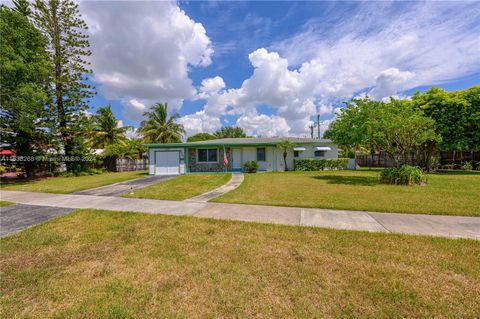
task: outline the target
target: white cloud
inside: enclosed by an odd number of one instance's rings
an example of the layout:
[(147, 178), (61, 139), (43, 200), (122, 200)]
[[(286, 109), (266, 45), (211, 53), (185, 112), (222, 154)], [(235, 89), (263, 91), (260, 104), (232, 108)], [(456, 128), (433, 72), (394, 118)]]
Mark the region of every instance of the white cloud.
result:
[(256, 136), (286, 136), (290, 128), (285, 118), (278, 116), (268, 116), (264, 114), (247, 114), (241, 116), (237, 121), (236, 125), (242, 127), (245, 131), (247, 135)]
[(125, 117), (138, 122), (145, 107), (139, 107), (133, 101), (149, 106), (155, 102), (168, 102), (173, 109), (180, 107), (184, 99), (195, 98), (196, 92), (188, 73), (190, 66), (201, 67), (211, 64), (211, 58), (213, 51), (210, 40), (203, 25), (192, 20), (173, 2), (113, 2), (81, 1), (80, 6), (82, 13), (90, 28), (90, 40), (93, 52), (91, 60), (94, 71), (93, 80), (99, 83), (99, 90), (108, 99), (116, 99), (123, 102)]
[[(172, 2), (135, 3), (125, 2), (106, 3), (82, 2), (81, 7), (91, 28), (91, 40), (93, 47), (94, 78), (101, 84), (100, 90), (108, 98), (120, 99), (125, 107), (125, 117), (138, 121), (145, 110), (155, 101), (167, 101), (173, 109), (180, 107), (184, 99), (205, 99), (205, 104), (202, 110), (184, 117), (179, 121), (185, 125), (188, 135), (204, 131), (211, 132), (221, 127), (221, 117), (227, 115), (238, 116), (236, 124), (241, 126), (251, 135), (309, 135), (308, 127), (318, 111), (323, 117), (322, 132), (339, 112), (338, 101), (356, 96), (369, 96), (376, 99), (404, 98), (403, 91), (423, 85), (434, 85), (480, 71), (480, 6), (474, 2), (450, 3), (439, 2), (403, 3), (382, 3), (374, 2), (351, 6), (356, 9), (342, 12), (336, 10), (335, 22), (323, 19), (309, 21), (301, 31), (288, 39), (255, 50), (248, 55), (254, 73), (237, 88), (227, 88), (222, 77), (217, 76), (203, 80), (197, 92), (189, 76), (189, 68), (210, 65), (213, 52), (210, 40), (203, 26), (191, 19)], [(273, 115), (260, 114), (260, 105), (273, 109)]]
[(375, 79), (375, 83), (374, 88), (369, 91), (367, 95), (371, 98), (376, 100), (391, 96), (403, 91), (408, 88), (412, 86), (412, 81), (415, 77), (415, 73), (406, 71), (401, 71), (396, 68), (390, 68), (380, 73), (380, 75)]
[[(290, 38), (274, 44), (270, 49), (260, 48), (249, 54), (249, 60), (254, 68), (253, 75), (242, 83), (241, 87), (212, 95), (205, 106), (205, 111), (214, 115), (233, 114), (241, 115), (237, 123), (252, 134), (271, 135), (304, 135), (313, 116), (318, 112), (329, 120), (322, 122), (322, 130), (326, 129), (341, 109), (334, 106), (336, 102), (356, 96), (369, 95), (373, 99), (406, 98), (401, 92), (423, 85), (433, 85), (480, 71), (480, 6), (472, 3), (405, 3), (400, 11), (395, 3), (369, 3), (358, 7), (352, 16), (352, 11), (344, 16), (339, 16), (334, 28), (327, 31), (328, 25), (323, 25), (323, 20), (309, 22), (303, 31)], [(276, 111), (270, 116), (258, 114), (258, 105), (268, 105)]]
[(370, 94), (379, 99), (422, 85), (433, 85), (472, 74), (480, 70), (480, 26), (480, 5), (472, 2), (458, 2), (452, 3), (438, 2), (402, 3), (400, 10), (398, 3), (382, 3), (372, 2), (357, 6), (354, 12), (338, 13), (334, 28), (324, 31), (330, 26), (322, 21), (310, 20), (303, 31), (288, 39), (275, 43), (272, 47), (286, 57), (296, 66), (308, 61), (315, 61), (321, 65), (321, 75), (316, 77), (315, 93), (317, 97), (328, 100), (342, 98), (349, 98), (361, 90), (370, 90)]
[(202, 80), (200, 90), (201, 93), (209, 94), (212, 93), (216, 93), (225, 88), (226, 86), (224, 81), (222, 77), (218, 76), (213, 77), (215, 78), (209, 78)]
[(177, 122), (183, 125), (186, 131), (186, 137), (193, 135), (197, 133), (206, 132), (213, 132), (221, 128), (221, 122), (219, 117), (211, 116), (207, 114), (203, 110), (198, 112), (181, 117)]
[(122, 100), (122, 103), (124, 107), (124, 114), (126, 118), (136, 121), (140, 121), (143, 119), (142, 114), (147, 111), (147, 106), (143, 103), (135, 99), (132, 99), (128, 100)]

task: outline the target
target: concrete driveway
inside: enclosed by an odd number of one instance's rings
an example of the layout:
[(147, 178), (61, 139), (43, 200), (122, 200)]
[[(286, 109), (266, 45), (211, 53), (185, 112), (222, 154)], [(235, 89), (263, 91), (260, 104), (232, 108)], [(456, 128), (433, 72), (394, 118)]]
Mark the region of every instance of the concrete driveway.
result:
[(153, 175), (118, 183), (95, 188), (85, 190), (73, 193), (73, 194), (84, 195), (109, 196), (120, 196), (131, 191), (146, 187), (154, 184), (168, 180), (178, 176), (179, 175), (167, 176), (157, 176)]
[(0, 237), (11, 235), (17, 232), (44, 222), (51, 219), (68, 213), (74, 210), (73, 208), (56, 207), (46, 206), (40, 206), (18, 204), (0, 208)]

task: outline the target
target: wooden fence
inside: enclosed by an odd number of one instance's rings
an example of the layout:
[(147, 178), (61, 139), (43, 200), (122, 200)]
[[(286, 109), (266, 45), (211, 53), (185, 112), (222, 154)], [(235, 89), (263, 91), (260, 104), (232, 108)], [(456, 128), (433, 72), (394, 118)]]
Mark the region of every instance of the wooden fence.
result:
[(134, 171), (147, 170), (148, 168), (148, 159), (146, 158), (139, 159), (121, 158), (115, 158), (109, 157), (111, 158), (105, 158), (103, 162), (104, 167), (109, 171), (118, 172)]
[[(449, 165), (453, 164), (457, 166), (460, 166), (467, 162), (469, 162), (477, 166), (480, 165), (480, 152), (440, 152), (438, 159), (441, 166), (442, 165)], [(374, 153), (376, 154), (363, 155), (357, 154), (355, 157), (356, 163), (361, 167), (390, 167), (395, 166), (395, 161), (391, 157), (384, 153)], [(417, 165), (418, 161), (415, 155), (411, 155), (407, 157), (407, 163), (413, 165)]]

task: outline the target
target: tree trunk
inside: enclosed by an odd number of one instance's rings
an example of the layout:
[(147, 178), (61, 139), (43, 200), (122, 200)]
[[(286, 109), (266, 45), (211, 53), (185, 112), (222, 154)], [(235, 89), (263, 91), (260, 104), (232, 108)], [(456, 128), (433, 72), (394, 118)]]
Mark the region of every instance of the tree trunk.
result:
[(287, 157), (287, 153), (288, 152), (284, 151), (283, 155), (285, 167), (285, 171), (288, 171), (287, 163), (286, 159)]
[(24, 167), (27, 179), (28, 178), (34, 178), (35, 176), (35, 162), (31, 161), (27, 161), (25, 162), (24, 163)]
[[(63, 97), (63, 86), (62, 73), (63, 75), (62, 56), (61, 34), (58, 18), (58, 6), (54, 4), (52, 6), (52, 15), (54, 31), (53, 37), (54, 57), (54, 74), (56, 106), (57, 107), (59, 128), (65, 155), (67, 157), (71, 156), (72, 146), (69, 140), (66, 115)], [(67, 160), (65, 163), (68, 170), (71, 170), (71, 162)]]

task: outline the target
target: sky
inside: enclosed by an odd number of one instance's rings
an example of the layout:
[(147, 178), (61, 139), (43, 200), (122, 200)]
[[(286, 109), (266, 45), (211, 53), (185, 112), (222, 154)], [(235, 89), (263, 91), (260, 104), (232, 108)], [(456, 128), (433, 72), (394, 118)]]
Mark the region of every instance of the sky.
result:
[(176, 2), (100, 1), (80, 1), (80, 11), (88, 25), (92, 54), (90, 58), (94, 72), (90, 79), (99, 94), (91, 100), (92, 109), (109, 104), (123, 125), (138, 126), (143, 114), (154, 102), (168, 102), (170, 111), (179, 113), (189, 136), (199, 132), (212, 132), (225, 125), (239, 125), (251, 136), (309, 136), (309, 126), (320, 113), (323, 132), (335, 117), (344, 100), (367, 95), (373, 99), (406, 98), (418, 90), (423, 91), (433, 86), (454, 90), (467, 88), (480, 82), (480, 2), (312, 2), (211, 2), (189, 1)]

